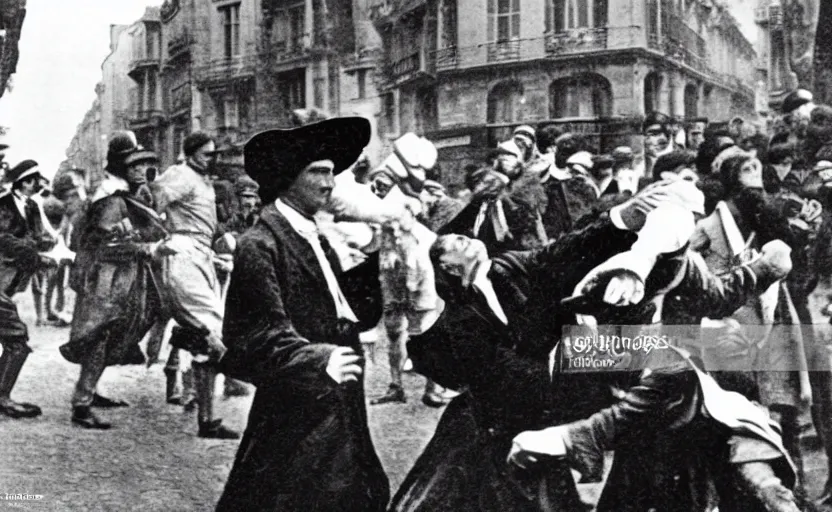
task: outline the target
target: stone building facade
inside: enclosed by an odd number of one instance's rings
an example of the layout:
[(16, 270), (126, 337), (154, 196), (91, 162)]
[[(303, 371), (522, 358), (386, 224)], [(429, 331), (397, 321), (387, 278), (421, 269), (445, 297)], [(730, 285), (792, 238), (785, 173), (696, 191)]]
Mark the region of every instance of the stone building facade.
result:
[(372, 7), (372, 18), (381, 35), (385, 52), (379, 84), (381, 98), (380, 133), (386, 142), (409, 130), (428, 135), (440, 147), (440, 162), (453, 172), (445, 181), (458, 181), (460, 170), (467, 162), (478, 161), (519, 123), (557, 123), (590, 136), (601, 151), (622, 143), (640, 149), (637, 136), (640, 120), (647, 111), (658, 110), (682, 118), (706, 116), (715, 121), (726, 121), (736, 115), (755, 117), (755, 51), (727, 9), (711, 1), (643, 0), (383, 0)]
[[(291, 110), (316, 106), (336, 115), (358, 115), (368, 118), (375, 125), (379, 112), (375, 75), (381, 41), (369, 17), (368, 0), (166, 0), (160, 8), (148, 8), (144, 16), (125, 30), (129, 56), (127, 65), (120, 72), (126, 81), (118, 86), (131, 98), (127, 125), (103, 121), (108, 118), (119, 119), (113, 105), (99, 98), (80, 126), (68, 152), (67, 166), (102, 168), (103, 162), (83, 155), (101, 153), (91, 148), (115, 129), (133, 128), (142, 144), (159, 152), (164, 167), (181, 159), (181, 141), (192, 130), (203, 130), (215, 136), (222, 151), (220, 167), (235, 173), (242, 168), (242, 144), (260, 130), (289, 126)], [(382, 146), (377, 137), (368, 150), (373, 161), (379, 161)], [(119, 41), (108, 60), (114, 60), (123, 42)]]
[(26, 0), (4, 0), (0, 5), (0, 98), (6, 92), (10, 79), (15, 72), (19, 58), (19, 41), (26, 12)]

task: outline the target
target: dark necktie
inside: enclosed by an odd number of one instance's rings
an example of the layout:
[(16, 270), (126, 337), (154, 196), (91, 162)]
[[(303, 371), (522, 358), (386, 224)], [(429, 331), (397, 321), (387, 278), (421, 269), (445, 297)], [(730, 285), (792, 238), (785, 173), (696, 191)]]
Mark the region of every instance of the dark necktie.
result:
[(40, 220), (40, 211), (36, 202), (30, 198), (27, 198), (24, 209), (26, 216), (27, 227), (30, 234), (36, 237), (40, 235), (42, 230), (42, 226)]

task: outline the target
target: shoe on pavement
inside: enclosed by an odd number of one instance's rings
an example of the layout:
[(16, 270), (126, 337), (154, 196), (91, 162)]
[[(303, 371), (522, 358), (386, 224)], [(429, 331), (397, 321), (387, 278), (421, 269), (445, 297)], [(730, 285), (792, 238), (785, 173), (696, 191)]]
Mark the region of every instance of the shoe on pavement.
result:
[(437, 408), (444, 406), (448, 404), (450, 400), (446, 398), (442, 395), (438, 393), (430, 392), (424, 394), (422, 398), (423, 404), (430, 407)]
[(41, 409), (37, 406), (33, 404), (15, 402), (11, 400), (3, 404), (0, 404), (0, 413), (12, 418), (18, 419), (21, 418), (33, 418), (41, 415), (42, 413)]
[(91, 406), (99, 408), (110, 408), (129, 407), (128, 403), (124, 401), (111, 399), (95, 393)]
[(222, 425), (222, 419), (218, 419), (208, 422), (200, 422), (198, 437), (212, 439), (238, 439), (241, 437), (239, 433)]
[(370, 405), (378, 405), (390, 403), (406, 403), (406, 396), (402, 387), (392, 383), (385, 394), (370, 401)]
[(91, 410), (89, 406), (77, 406), (73, 408), (72, 418), (71, 421), (75, 424), (87, 429), (104, 430), (110, 429), (112, 425), (109, 423), (98, 418)]

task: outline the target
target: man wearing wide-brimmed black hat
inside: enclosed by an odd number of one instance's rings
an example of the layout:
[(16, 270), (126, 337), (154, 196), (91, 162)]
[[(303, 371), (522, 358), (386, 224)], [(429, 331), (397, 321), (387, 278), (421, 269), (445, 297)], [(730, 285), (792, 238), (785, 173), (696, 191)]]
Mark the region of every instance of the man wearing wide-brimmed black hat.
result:
[(375, 326), (381, 315), (378, 260), (375, 256), (346, 273), (341, 273), (337, 258), (326, 240), (321, 238), (314, 217), (330, 201), (336, 175), (354, 163), (370, 139), (370, 122), (361, 118), (336, 118), (290, 130), (272, 130), (256, 135), (245, 146), (246, 172), (258, 183), (265, 206), (257, 223), (239, 238), (227, 300), (223, 338), (229, 349), (221, 364), (226, 374), (258, 385), (248, 424), (217, 510), (346, 511), (375, 512), (385, 510), (389, 495), (389, 484), (370, 438), (364, 400), (360, 331)]
[(8, 171), (6, 178), (11, 184), (11, 191), (0, 198), (0, 344), (2, 348), (0, 359), (0, 413), (13, 418), (23, 418), (39, 416), (42, 412), (38, 406), (12, 401), (10, 395), (29, 353), (27, 326), (20, 319), (16, 306), (10, 297), (26, 288), (34, 273), (49, 263), (39, 252), (49, 250), (54, 243), (44, 231), (40, 209), (32, 198), (40, 189), (42, 177), (37, 164), (34, 160), (25, 160)]

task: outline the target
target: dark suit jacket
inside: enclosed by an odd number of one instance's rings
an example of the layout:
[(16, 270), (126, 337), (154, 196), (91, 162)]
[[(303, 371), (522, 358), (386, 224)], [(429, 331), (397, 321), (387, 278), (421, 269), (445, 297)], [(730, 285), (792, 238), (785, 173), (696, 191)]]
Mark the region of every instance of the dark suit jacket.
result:
[[(347, 330), (339, 327), (335, 306), (319, 264), (310, 245), (271, 204), (265, 208), (257, 224), (239, 238), (226, 304), (223, 339), (229, 350), (221, 363), (227, 375), (252, 381), (258, 386), (245, 432), (218, 510), (272, 510), (383, 511), (389, 498), (388, 481), (373, 448), (367, 424), (362, 382), (337, 385), (325, 372), (330, 355), (337, 346), (349, 346), (360, 353), (359, 327)], [(371, 327), (380, 319), (378, 258), (374, 258), (339, 277), (344, 293), (359, 318)], [(329, 247), (329, 259), (337, 276), (341, 272), (336, 258)]]
[(0, 292), (5, 293), (10, 296), (24, 288), (39, 265), (38, 246), (37, 236), (41, 233), (41, 220), (39, 214), (33, 216), (31, 224), (22, 216), (15, 203), (12, 192), (0, 197)]

